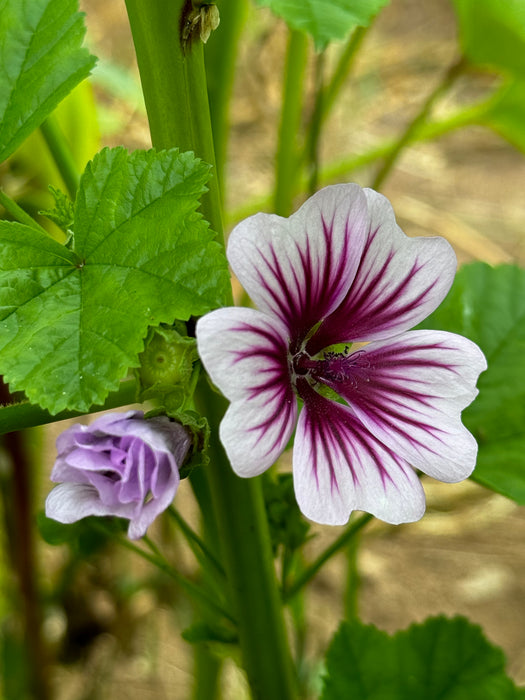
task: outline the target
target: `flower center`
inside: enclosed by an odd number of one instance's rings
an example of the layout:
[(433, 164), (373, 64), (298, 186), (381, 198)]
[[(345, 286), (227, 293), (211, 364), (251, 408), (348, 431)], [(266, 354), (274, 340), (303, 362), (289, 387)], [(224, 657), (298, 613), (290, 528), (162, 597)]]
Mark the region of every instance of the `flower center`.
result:
[(368, 381), (370, 364), (363, 349), (350, 354), (349, 348), (345, 347), (343, 352), (325, 351), (322, 358), (312, 358), (306, 351), (301, 351), (294, 356), (291, 362), (293, 373), (296, 377), (305, 377), (311, 380), (312, 385), (318, 382), (329, 384), (349, 383), (355, 387), (359, 381)]

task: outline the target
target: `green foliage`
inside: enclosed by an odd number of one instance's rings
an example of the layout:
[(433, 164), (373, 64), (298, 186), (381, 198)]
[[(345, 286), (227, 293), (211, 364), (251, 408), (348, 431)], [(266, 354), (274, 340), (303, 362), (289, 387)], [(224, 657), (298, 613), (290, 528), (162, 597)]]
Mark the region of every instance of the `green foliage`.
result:
[(30, 400), (55, 413), (67, 408), (85, 412), (94, 404), (100, 404), (132, 367), (136, 367), (148, 327), (204, 313), (226, 302), (230, 279), (222, 249), (197, 210), (210, 168), (190, 154), (175, 150), (128, 153), (124, 148), (103, 149), (84, 171), (75, 203), (74, 234), (71, 249), (24, 225), (0, 221), (0, 369), (13, 391), (23, 390)]
[(0, 0), (0, 118), (0, 162), (6, 159), (36, 127), (40, 125), (66, 95), (89, 74), (96, 61), (81, 45), (85, 32), (83, 15), (78, 12), (78, 0), (33, 0), (27, 3), (16, 0)]
[(380, 9), (387, 4), (390, 0), (337, 0), (256, 0), (259, 5), (270, 7), (273, 12), (284, 20), (291, 28), (307, 33), (313, 37), (316, 48), (321, 49), (334, 39), (344, 39), (351, 30), (358, 26), (368, 26)]
[(83, 560), (96, 554), (102, 550), (119, 535), (125, 535), (129, 524), (126, 519), (115, 517), (90, 516), (69, 524), (64, 524), (49, 518), (45, 514), (43, 510), (37, 514), (36, 522), (39, 534), (46, 543), (53, 546), (67, 545), (74, 554), (76, 559)]
[(68, 231), (73, 225), (74, 219), (74, 208), (72, 203), (68, 196), (64, 194), (61, 190), (50, 185), (49, 189), (55, 200), (55, 206), (51, 209), (38, 212), (52, 221), (64, 231)]
[(274, 556), (276, 556), (278, 549), (282, 545), (290, 552), (297, 550), (304, 544), (309, 535), (310, 525), (302, 516), (297, 506), (294, 491), (292, 474), (288, 473), (273, 474), (268, 473), (263, 480), (263, 489)]
[(139, 355), (140, 367), (137, 373), (141, 386), (144, 390), (151, 390), (152, 397), (161, 394), (167, 394), (178, 388), (186, 388), (190, 381), (193, 369), (193, 364), (198, 358), (195, 339), (187, 337), (183, 323), (178, 327), (159, 326), (151, 332), (146, 342), (144, 351)]
[(482, 123), (495, 131), (517, 148), (525, 153), (525, 80), (514, 80), (499, 92), (499, 99), (494, 100), (482, 118)]
[(391, 636), (373, 626), (368, 626), (356, 621), (342, 623), (327, 652), (325, 685), (321, 700), (347, 700), (352, 697), (361, 700), (477, 700), (517, 700), (522, 695), (505, 673), (505, 658), (502, 651), (488, 642), (479, 627), (460, 617), (449, 619), (439, 617), (427, 619), (423, 624), (416, 624)]
[(494, 268), (482, 263), (474, 263), (460, 270), (446, 301), (421, 325), (426, 328), (440, 328), (466, 336), (478, 344), (486, 355), (489, 369), (481, 375), (478, 384), (480, 394), (472, 405), (463, 412), (463, 419), (465, 424), (477, 438), (479, 446), (478, 464), (473, 476), (474, 480), (525, 505), (525, 384), (523, 380), (525, 373), (525, 271), (516, 266), (504, 265)]
[(459, 23), (459, 39), (465, 55), (474, 63), (508, 71), (519, 76), (525, 72), (525, 4), (520, 0), (453, 0)]

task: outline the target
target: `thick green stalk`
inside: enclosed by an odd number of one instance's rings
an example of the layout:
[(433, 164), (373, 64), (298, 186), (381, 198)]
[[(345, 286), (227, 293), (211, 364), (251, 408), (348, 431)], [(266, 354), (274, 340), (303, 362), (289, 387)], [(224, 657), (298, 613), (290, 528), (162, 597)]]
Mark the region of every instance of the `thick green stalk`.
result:
[(274, 199), (274, 210), (277, 215), (287, 216), (292, 212), (293, 198), (297, 192), (299, 179), (299, 155), (297, 135), (300, 129), (303, 106), (303, 98), (304, 76), (306, 67), (308, 51), (308, 36), (302, 32), (291, 30), (289, 36), (284, 80), (281, 118), (278, 137), (278, 144), (276, 160), (276, 179)]
[[(245, 667), (254, 698), (261, 700), (290, 700), (295, 697), (295, 682), (293, 678), (290, 653), (283, 620), (281, 604), (273, 563), (269, 532), (260, 478), (242, 479), (234, 475), (214, 429), (211, 444), (213, 460), (208, 471), (208, 476), (214, 499), (215, 516), (221, 533), (221, 548), (225, 566), (230, 578), (232, 600), (239, 627), (239, 634)], [(200, 397), (211, 424), (216, 426), (224, 412), (225, 402), (203, 381)]]
[(226, 162), (229, 131), (229, 106), (234, 82), (235, 64), (237, 56), (240, 36), (247, 16), (248, 4), (247, 0), (225, 0), (218, 3), (221, 21), (219, 28), (211, 35), (204, 51), (211, 119), (214, 142), (217, 172), (222, 195), (225, 191), (225, 166)]
[[(218, 425), (224, 412), (224, 403), (203, 380), (200, 389), (199, 402), (205, 409), (212, 431), (210, 451), (211, 461), (207, 471), (223, 565), (228, 579), (228, 591), (237, 621), (243, 661), (254, 698), (261, 700), (291, 700), (294, 696), (291, 656), (289, 650), (280, 603), (261, 488), (258, 480), (242, 480), (234, 475), (218, 440)], [(195, 150), (196, 155), (213, 164), (214, 152), (207, 98), (202, 47), (198, 40), (184, 53), (177, 39), (180, 12), (192, 6), (179, 0), (125, 0), (134, 40), (154, 146), (159, 148), (176, 147)], [(215, 230), (221, 232), (221, 217), (219, 193), (215, 179), (205, 208), (205, 215)]]
[[(125, 0), (133, 36), (153, 146), (158, 149), (177, 147), (182, 151), (192, 150), (197, 157), (215, 167), (215, 160), (203, 60), (202, 45), (198, 38), (183, 51), (180, 40), (181, 14), (191, 9), (191, 2), (187, 0)], [(222, 235), (222, 228), (219, 185), (215, 170), (208, 184), (209, 190), (202, 203), (203, 214), (218, 234)]]

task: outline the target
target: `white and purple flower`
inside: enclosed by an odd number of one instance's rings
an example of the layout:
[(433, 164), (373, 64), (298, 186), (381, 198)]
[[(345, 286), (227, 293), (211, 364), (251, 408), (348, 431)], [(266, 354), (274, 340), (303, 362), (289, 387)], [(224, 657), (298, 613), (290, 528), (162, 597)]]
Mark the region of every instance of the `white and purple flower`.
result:
[(477, 396), (476, 380), (487, 364), (480, 348), (464, 337), (442, 331), (408, 330), (428, 316), (446, 296), (456, 272), (456, 254), (443, 238), (408, 238), (399, 228), (388, 200), (374, 191), (354, 185), (336, 185), (319, 191), (288, 219), (261, 213), (241, 222), (230, 235), (227, 253), (233, 271), (259, 308), (223, 308), (205, 315), (197, 324), (198, 350), (209, 375), (231, 403), (220, 426), (220, 437), (235, 472), (242, 477), (256, 476), (271, 466), (285, 448), (295, 429), (293, 468), (296, 497), (302, 513), (319, 523), (344, 524), (354, 509), (366, 511), (392, 524), (418, 520), (425, 511), (425, 496), (415, 469), (447, 483), (468, 478), (475, 466), (478, 445), (461, 422), (461, 411)]
[(57, 439), (58, 455), (51, 474), (52, 481), (60, 483), (49, 494), (46, 501), (46, 516), (63, 523), (71, 523), (91, 515), (105, 516), (110, 515), (130, 519), (128, 534), (131, 540), (142, 537), (153, 520), (172, 503), (180, 480), (179, 469), (187, 455), (191, 444), (190, 436), (184, 427), (163, 415), (144, 420), (142, 411), (105, 414), (88, 426), (76, 424), (64, 431)]

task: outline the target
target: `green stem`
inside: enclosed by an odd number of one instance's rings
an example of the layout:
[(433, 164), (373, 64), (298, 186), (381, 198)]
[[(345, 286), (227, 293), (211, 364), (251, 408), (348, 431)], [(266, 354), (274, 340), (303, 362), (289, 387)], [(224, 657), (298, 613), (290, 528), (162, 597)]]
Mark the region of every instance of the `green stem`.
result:
[(314, 104), (310, 121), (308, 126), (304, 154), (307, 160), (309, 175), (308, 190), (309, 194), (313, 194), (318, 186), (320, 138), (323, 124), (327, 118), (352, 66), (359, 49), (370, 27), (358, 27), (353, 33), (340, 57), (336, 67), (329, 82), (325, 84), (324, 77), (324, 51), (318, 54), (316, 61), (316, 87)]
[(11, 216), (15, 220), (36, 230), (47, 235), (49, 233), (42, 227), (28, 214), (13, 200), (2, 190), (0, 188), (0, 203)]
[(286, 216), (290, 214), (299, 179), (299, 156), (297, 135), (300, 129), (303, 105), (303, 89), (308, 50), (308, 36), (300, 31), (291, 30), (289, 34), (283, 90), (281, 118), (278, 137), (278, 143), (276, 159), (276, 181), (274, 199), (274, 212), (282, 216)]
[[(0, 435), (20, 429), (42, 425), (84, 415), (84, 413), (72, 411), (64, 411), (52, 416), (47, 410), (27, 402), (0, 406)], [(94, 406), (90, 408), (90, 413), (129, 405), (136, 401), (136, 381), (128, 380), (121, 383), (118, 391), (111, 393), (106, 400), (103, 406)]]
[[(113, 538), (119, 545), (132, 551), (162, 571), (177, 582), (180, 587), (193, 599), (207, 608), (214, 614), (225, 618), (231, 623), (235, 625), (237, 620), (227, 611), (223, 608), (200, 587), (186, 578), (167, 562), (163, 556), (159, 553), (158, 548), (154, 547), (155, 553), (148, 552), (124, 537), (119, 537), (115, 538), (114, 531), (110, 530)], [(92, 526), (107, 533), (108, 529), (102, 523), (94, 523)]]
[[(488, 101), (460, 110), (448, 118), (420, 126), (412, 135), (410, 143), (430, 141), (463, 127), (483, 123), (483, 118), (494, 102), (493, 96)], [(398, 140), (389, 139), (362, 154), (345, 158), (331, 163), (320, 170), (320, 184), (326, 184), (340, 179), (389, 155), (397, 146)], [(251, 201), (241, 207), (229, 212), (226, 217), (227, 223), (235, 223), (259, 211), (269, 211), (272, 205), (271, 196), (266, 196)], [(303, 178), (300, 184), (302, 191), (307, 189), (307, 181)]]
[(63, 180), (70, 198), (74, 201), (80, 178), (77, 166), (70, 148), (61, 130), (55, 117), (50, 116), (41, 124), (40, 129), (41, 132)]
[(309, 196), (313, 195), (317, 189), (320, 163), (319, 156), (322, 120), (324, 109), (324, 97), (325, 91), (324, 86), (325, 52), (323, 51), (316, 55), (315, 66), (315, 99), (313, 111), (307, 138), (306, 149), (307, 167), (309, 174), (308, 192)]
[(284, 602), (288, 601), (292, 598), (312, 579), (327, 561), (349, 543), (365, 525), (369, 523), (373, 516), (369, 514), (364, 514), (352, 522), (340, 536), (306, 569), (303, 572), (283, 593), (283, 598)]
[(292, 663), (284, 623), (272, 556), (271, 543), (260, 478), (241, 479), (234, 474), (219, 441), (216, 427), (223, 414), (225, 402), (203, 381), (200, 398), (207, 409), (208, 418), (213, 428), (210, 447), (214, 458), (207, 473), (214, 499), (214, 510), (220, 537), (222, 555), (229, 578), (233, 604), (238, 622), (240, 640), (244, 663), (254, 698), (261, 700), (290, 700), (295, 697), (295, 683), (292, 673)]
[(215, 168), (208, 184), (209, 192), (202, 198), (202, 213), (218, 234), (222, 236), (222, 228), (219, 184), (215, 167), (215, 158), (204, 69), (202, 45), (200, 41), (193, 43), (184, 53), (179, 40), (180, 19), (183, 9), (192, 3), (187, 0), (125, 0), (135, 47), (153, 146), (158, 149), (178, 148), (182, 151), (190, 151)]
[(358, 619), (358, 608), (359, 598), (360, 578), (358, 564), (358, 555), (360, 538), (356, 536), (350, 540), (347, 546), (347, 564), (346, 587), (344, 599), (345, 620), (351, 620)]
[(173, 506), (170, 506), (167, 511), (177, 524), (197, 559), (204, 565), (202, 554), (205, 554), (204, 559), (213, 566), (216, 573), (223, 577), (225, 576), (224, 569), (202, 539), (192, 529)]
[(330, 112), (337, 97), (347, 78), (364, 39), (372, 26), (372, 24), (367, 27), (357, 27), (352, 34), (347, 44), (340, 57), (331, 79), (326, 86), (323, 100), (322, 119), (324, 121)]
[(241, 32), (246, 19), (248, 7), (247, 0), (227, 0), (219, 4), (221, 22), (219, 27), (210, 37), (204, 51), (212, 129), (218, 178), (223, 196), (225, 191), (225, 165), (227, 157), (227, 151), (229, 131), (229, 106), (234, 82), (235, 66)]
[(390, 151), (376, 175), (371, 188), (378, 190), (381, 186), (393, 168), (405, 146), (411, 142), (415, 133), (416, 133), (422, 124), (426, 122), (436, 101), (447, 92), (460, 75), (464, 72), (467, 64), (466, 59), (462, 56), (453, 64), (449, 68), (441, 81), (425, 101), (417, 115), (411, 120), (401, 137), (397, 141), (395, 147)]
[[(211, 465), (206, 471), (224, 567), (228, 578), (228, 589), (238, 626), (242, 656), (254, 698), (261, 700), (291, 700), (294, 696), (291, 657), (287, 641), (272, 557), (268, 527), (260, 483), (256, 480), (242, 480), (234, 475), (218, 440), (218, 426), (224, 411), (224, 401), (202, 380), (199, 394), (200, 404), (205, 407), (212, 432), (210, 449)], [(207, 100), (202, 45), (197, 41), (184, 53), (174, 34), (182, 11), (192, 3), (179, 0), (126, 0), (151, 130), (153, 145), (158, 148), (177, 146), (192, 150), (209, 163), (214, 163), (213, 141)], [(216, 178), (210, 184), (210, 197), (202, 209), (215, 230), (221, 232), (220, 198)]]

